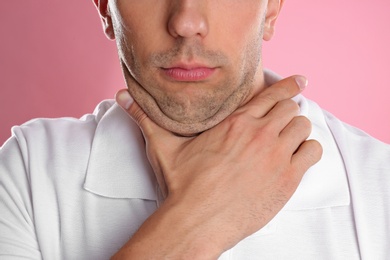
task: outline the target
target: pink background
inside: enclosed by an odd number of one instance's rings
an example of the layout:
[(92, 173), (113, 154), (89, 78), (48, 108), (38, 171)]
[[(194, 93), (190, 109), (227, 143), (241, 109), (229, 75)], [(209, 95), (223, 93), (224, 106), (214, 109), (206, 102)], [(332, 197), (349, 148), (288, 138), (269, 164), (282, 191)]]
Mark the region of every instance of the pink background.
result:
[[(115, 44), (105, 39), (102, 32), (99, 19), (91, 1), (70, 0), (66, 1), (38, 0), (23, 1), (22, 0), (3, 1), (0, 22), (0, 146), (10, 135), (10, 129), (12, 125), (20, 124), (32, 118), (68, 116), (78, 117), (93, 110), (100, 100), (113, 97), (117, 89), (124, 87), (115, 49)], [(320, 105), (350, 124), (355, 125), (383, 141), (390, 143), (390, 48), (390, 2), (386, 0), (337, 0), (325, 1), (287, 0), (281, 14), (274, 39), (264, 45), (264, 62), (266, 66), (285, 76), (292, 74), (304, 74), (309, 78), (310, 86), (305, 92), (306, 96), (317, 101)]]

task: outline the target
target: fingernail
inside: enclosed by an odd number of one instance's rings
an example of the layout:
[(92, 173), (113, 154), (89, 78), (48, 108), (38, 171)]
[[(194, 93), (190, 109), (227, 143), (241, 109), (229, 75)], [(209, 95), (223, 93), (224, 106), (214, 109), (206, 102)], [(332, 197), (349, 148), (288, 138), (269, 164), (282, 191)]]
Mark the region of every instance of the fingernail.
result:
[(130, 106), (133, 102), (133, 98), (130, 95), (128, 91), (121, 91), (117, 94), (116, 99), (117, 103), (122, 107), (127, 110), (128, 110)]
[(303, 90), (307, 87), (308, 83), (308, 81), (306, 77), (302, 76), (299, 76), (295, 77), (295, 80), (301, 90)]

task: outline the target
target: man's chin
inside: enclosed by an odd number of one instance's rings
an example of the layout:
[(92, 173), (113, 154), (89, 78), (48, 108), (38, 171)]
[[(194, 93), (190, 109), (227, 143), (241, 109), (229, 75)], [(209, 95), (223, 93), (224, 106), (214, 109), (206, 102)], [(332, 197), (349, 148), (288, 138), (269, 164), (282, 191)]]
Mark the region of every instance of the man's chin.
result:
[[(128, 84), (128, 89), (132, 97), (148, 116), (154, 122), (161, 127), (177, 135), (184, 136), (195, 136), (214, 127), (231, 114), (239, 105), (243, 99), (243, 93), (239, 92), (232, 95), (217, 108), (213, 106), (214, 114), (209, 111), (198, 111), (198, 112), (183, 118), (184, 115), (176, 116), (182, 120), (174, 120), (175, 116), (170, 116), (164, 113), (154, 98), (143, 88), (137, 84), (136, 86)], [(205, 114), (210, 113), (209, 117)], [(194, 107), (195, 110), (200, 108)], [(169, 111), (174, 113), (174, 110)]]
[(225, 118), (224, 117), (217, 121), (218, 116), (205, 120), (201, 122), (188, 123), (184, 123), (173, 120), (164, 114), (160, 111), (160, 113), (152, 112), (144, 108), (144, 110), (151, 120), (161, 127), (177, 135), (182, 136), (189, 137), (198, 135), (203, 132), (207, 130), (212, 128)]

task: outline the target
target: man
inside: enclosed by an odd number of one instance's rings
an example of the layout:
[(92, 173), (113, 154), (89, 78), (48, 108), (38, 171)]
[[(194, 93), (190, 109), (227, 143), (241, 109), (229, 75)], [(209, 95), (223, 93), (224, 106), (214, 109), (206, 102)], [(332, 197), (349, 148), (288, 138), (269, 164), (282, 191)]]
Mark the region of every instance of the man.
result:
[(101, 103), (94, 113), (79, 119), (37, 120), (13, 129), (14, 134), (0, 150), (0, 255), (39, 259), (106, 259), (113, 255), (115, 259), (338, 259), (384, 259), (389, 255), (390, 147), (342, 123), (299, 94), (308, 84), (303, 76), (295, 76), (281, 80), (271, 72), (263, 70), (260, 53), (262, 41), (271, 39), (283, 1), (179, 0), (156, 1), (108, 0), (93, 0), (103, 21), (106, 36), (117, 41), (119, 55), (128, 88), (117, 93), (117, 105), (110, 101)]

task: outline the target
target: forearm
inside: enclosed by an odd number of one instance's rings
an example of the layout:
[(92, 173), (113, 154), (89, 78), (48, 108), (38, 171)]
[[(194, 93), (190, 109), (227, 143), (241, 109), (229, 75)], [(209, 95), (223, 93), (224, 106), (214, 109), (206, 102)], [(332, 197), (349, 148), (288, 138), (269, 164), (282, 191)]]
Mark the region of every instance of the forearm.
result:
[(153, 215), (148, 218), (134, 235), (112, 258), (113, 260), (132, 259), (217, 259), (224, 250), (218, 247), (218, 245), (210, 232), (198, 217), (194, 217), (189, 210), (184, 207), (177, 205), (173, 205), (166, 201)]

